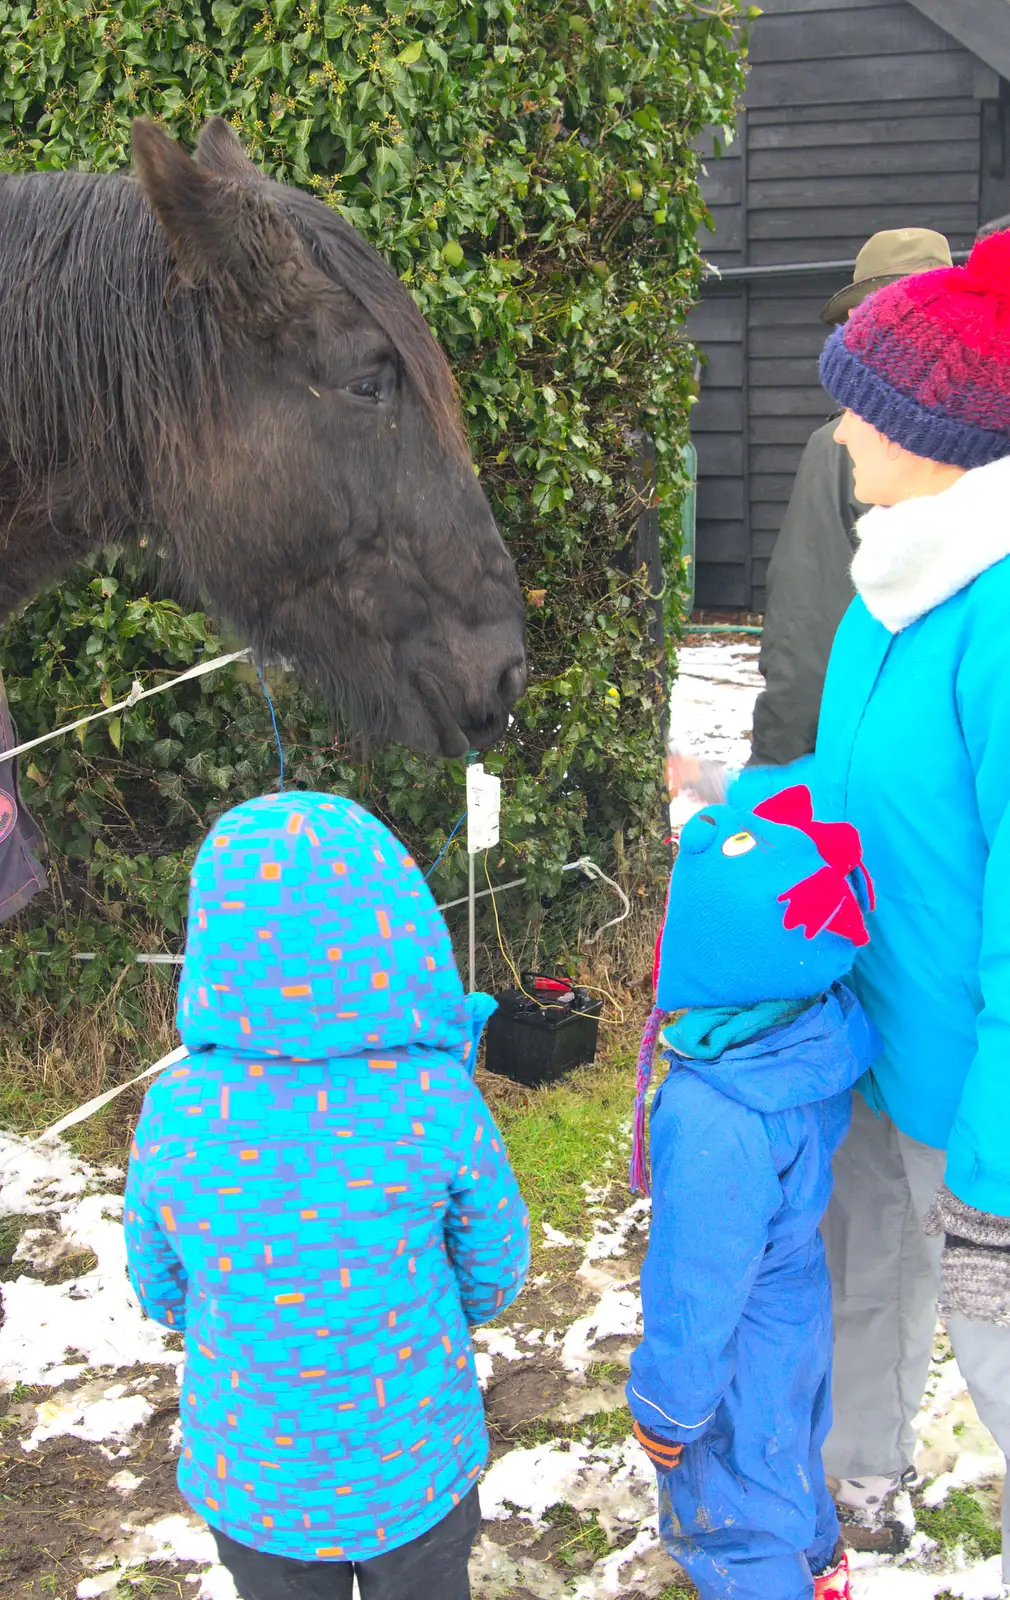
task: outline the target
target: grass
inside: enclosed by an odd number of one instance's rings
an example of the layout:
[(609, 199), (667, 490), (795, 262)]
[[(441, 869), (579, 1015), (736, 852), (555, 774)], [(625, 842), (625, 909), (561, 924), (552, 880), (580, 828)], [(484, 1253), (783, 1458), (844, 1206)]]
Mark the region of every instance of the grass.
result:
[(579, 1070), (567, 1081), (524, 1093), (520, 1101), (488, 1074), (482, 1072), (479, 1083), (503, 1132), (514, 1171), (531, 1211), (531, 1232), (535, 1255), (543, 1250), (543, 1226), (545, 1222), (578, 1241), (587, 1235), (585, 1184), (601, 1185), (625, 1172), (628, 1144), (620, 1128), (630, 1120), (634, 1093), (634, 1058), (621, 1040), (594, 1065)]
[(632, 1417), (627, 1407), (622, 1406), (616, 1409), (598, 1412), (582, 1418), (576, 1426), (576, 1435), (594, 1446), (604, 1447), (621, 1444), (632, 1432)]
[(26, 1225), (26, 1218), (19, 1216), (0, 1216), (0, 1282), (18, 1276), (21, 1269), (14, 1265), (14, 1255)]
[[(115, 990), (90, 1009), (76, 1006), (59, 1016), (45, 998), (25, 1001), (17, 1011), (0, 1015), (0, 1129), (36, 1136), (63, 1115), (108, 1088), (132, 1078), (178, 1042), (174, 1027), (175, 989), (158, 968), (146, 969), (141, 991), (143, 1025), (127, 1024), (117, 1011)], [(124, 1162), (131, 1128), (139, 1111), (144, 1085), (126, 1092), (66, 1136), (69, 1144), (86, 1160)]]
[(607, 1555), (611, 1548), (610, 1542), (599, 1522), (595, 1512), (585, 1514), (579, 1512), (567, 1502), (561, 1502), (547, 1509), (543, 1518), (546, 1524), (564, 1531), (567, 1536), (563, 1544), (556, 1548), (553, 1553), (555, 1559), (568, 1566), (576, 1566), (584, 1557), (594, 1562)]
[(589, 1364), (586, 1369), (587, 1382), (592, 1385), (597, 1385), (609, 1383), (624, 1383), (630, 1375), (630, 1369), (626, 1363), (612, 1360), (601, 1360)]
[(933, 1508), (916, 1506), (916, 1528), (938, 1544), (945, 1556), (952, 1555), (960, 1548), (968, 1560), (988, 1559), (1001, 1551), (1001, 1531), (992, 1521), (977, 1498), (967, 1490), (957, 1489), (951, 1491), (940, 1506)]
[(535, 1418), (519, 1428), (510, 1442), (515, 1448), (531, 1448), (538, 1444), (574, 1441), (601, 1448), (621, 1444), (632, 1432), (632, 1417), (627, 1407), (621, 1406), (615, 1409), (596, 1412), (573, 1422), (565, 1422), (548, 1418)]

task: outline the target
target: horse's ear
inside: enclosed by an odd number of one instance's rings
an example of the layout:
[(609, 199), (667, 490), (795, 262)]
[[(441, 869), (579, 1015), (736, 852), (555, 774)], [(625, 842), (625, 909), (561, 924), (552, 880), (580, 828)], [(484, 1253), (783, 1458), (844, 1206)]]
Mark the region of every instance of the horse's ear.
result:
[(192, 160), (161, 127), (142, 118), (132, 123), (131, 138), (135, 170), (147, 198), (168, 239), (181, 276), (190, 286), (205, 285), (213, 291), (224, 319), (260, 333), (307, 312), (312, 303), (312, 269), (296, 231), (280, 207), (271, 199), (266, 185), (237, 181), (235, 174), (221, 175)]
[(197, 142), (196, 159), (203, 168), (220, 176), (240, 180), (259, 180), (262, 175), (247, 156), (234, 130), (223, 118), (215, 116), (208, 120), (201, 131)]

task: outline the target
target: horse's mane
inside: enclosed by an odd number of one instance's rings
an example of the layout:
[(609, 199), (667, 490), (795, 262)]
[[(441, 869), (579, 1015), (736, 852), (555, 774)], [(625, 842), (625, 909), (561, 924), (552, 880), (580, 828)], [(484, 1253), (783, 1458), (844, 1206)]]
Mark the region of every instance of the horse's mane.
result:
[[(132, 503), (131, 489), (147, 477), (142, 467), (175, 456), (199, 433), (202, 419), (218, 412), (224, 401), (222, 331), (209, 294), (181, 292), (167, 240), (135, 179), (68, 172), (0, 179), (0, 448), (17, 467), (25, 491), (39, 490), (60, 468), (72, 462), (107, 515), (142, 516), (144, 507)], [(456, 391), (447, 362), (404, 286), (347, 223), (295, 189), (278, 186), (276, 193), (320, 269), (357, 298), (395, 346), (407, 377), (442, 443), (457, 453), (464, 448)]]
[(144, 457), (172, 452), (221, 396), (223, 350), (220, 329), (207, 295), (172, 295), (174, 271), (167, 244), (138, 186), (130, 178), (71, 173), (8, 178), (0, 186), (0, 439), (26, 485), (40, 486), (62, 466), (72, 462), (98, 495), (126, 496)]

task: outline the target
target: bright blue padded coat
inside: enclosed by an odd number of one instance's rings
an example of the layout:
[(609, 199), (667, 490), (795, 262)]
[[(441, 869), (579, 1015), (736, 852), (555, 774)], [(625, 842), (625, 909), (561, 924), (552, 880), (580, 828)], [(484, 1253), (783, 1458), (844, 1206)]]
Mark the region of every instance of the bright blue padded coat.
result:
[(178, 1025), (191, 1057), (156, 1081), (146, 1096), (130, 1164), (125, 1213), (130, 1275), (144, 1307), (157, 1321), (186, 1333), (179, 1488), (191, 1505), (215, 1527), (248, 1546), (296, 1559), (364, 1560), (407, 1543), (437, 1524), (473, 1485), (487, 1457), (487, 1439), (469, 1328), (491, 1318), (518, 1294), (528, 1263), (528, 1220), (497, 1129), (471, 1077), (476, 1042), (490, 1005), (465, 1000), (443, 921), (415, 864), (383, 825), (346, 799), (302, 792), (255, 800), (225, 815), (204, 843), (194, 870)]
[[(646, 1429), (686, 1446), (679, 1467), (659, 1475), (661, 1534), (666, 1547), (697, 1584), (702, 1600), (809, 1600), (812, 1570), (822, 1570), (832, 1555), (839, 1528), (819, 1457), (830, 1424), (831, 1296), (819, 1226), (831, 1192), (831, 1158), (849, 1128), (852, 1087), (880, 1047), (850, 990), (839, 984), (794, 1019), (749, 1041), (717, 1050), (718, 1036), (696, 1042), (709, 1058), (686, 1059), (668, 1048), (669, 1074), (656, 1092), (650, 1117), (654, 1222), (641, 1280), (645, 1337), (632, 1358), (627, 1394), (633, 1415)], [(705, 1013), (692, 1013), (660, 1039), (682, 1041), (681, 1027)]]
[(872, 1107), (885, 1110), (905, 1135), (947, 1152), (946, 1183), (961, 1200), (983, 1211), (1010, 1216), (1010, 561), (1006, 558), (894, 635), (856, 598), (843, 620), (832, 651), (821, 711), (816, 754), (786, 768), (746, 770), (732, 787), (732, 803), (745, 806), (792, 781), (810, 784), (818, 814), (848, 819), (859, 831), (878, 893), (872, 943), (856, 955), (852, 983), (884, 1041), (884, 1053), (861, 1088)]

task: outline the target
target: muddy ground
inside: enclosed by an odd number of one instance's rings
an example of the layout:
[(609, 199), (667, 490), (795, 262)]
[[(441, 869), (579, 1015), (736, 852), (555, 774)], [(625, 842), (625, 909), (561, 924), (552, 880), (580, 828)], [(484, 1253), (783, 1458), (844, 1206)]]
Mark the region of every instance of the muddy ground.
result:
[[(0, 1590), (5, 1600), (172, 1596), (188, 1600), (233, 1600), (230, 1582), (215, 1562), (211, 1537), (179, 1498), (173, 1479), (178, 1448), (178, 1339), (145, 1325), (123, 1289), (117, 1175), (91, 1170), (63, 1154), (30, 1167), (25, 1146), (0, 1135), (0, 1277), (6, 1315), (0, 1329), (0, 1369), (8, 1383), (0, 1404)], [(649, 1207), (616, 1185), (587, 1193), (583, 1236), (577, 1240), (547, 1230), (527, 1291), (498, 1324), (475, 1335), (476, 1364), (484, 1390), (492, 1449), (481, 1492), (486, 1521), (471, 1569), (475, 1600), (669, 1600), (692, 1593), (657, 1542), (652, 1470), (632, 1439), (623, 1394), (628, 1359), (641, 1327), (636, 1283), (647, 1240)], [(866, 1548), (866, 1531), (857, 1532), (856, 1600), (997, 1594), (995, 1520), (999, 1458), (974, 1415), (947, 1351), (940, 1345), (922, 1425), (924, 1479), (901, 1509), (912, 1548), (896, 1561)]]

